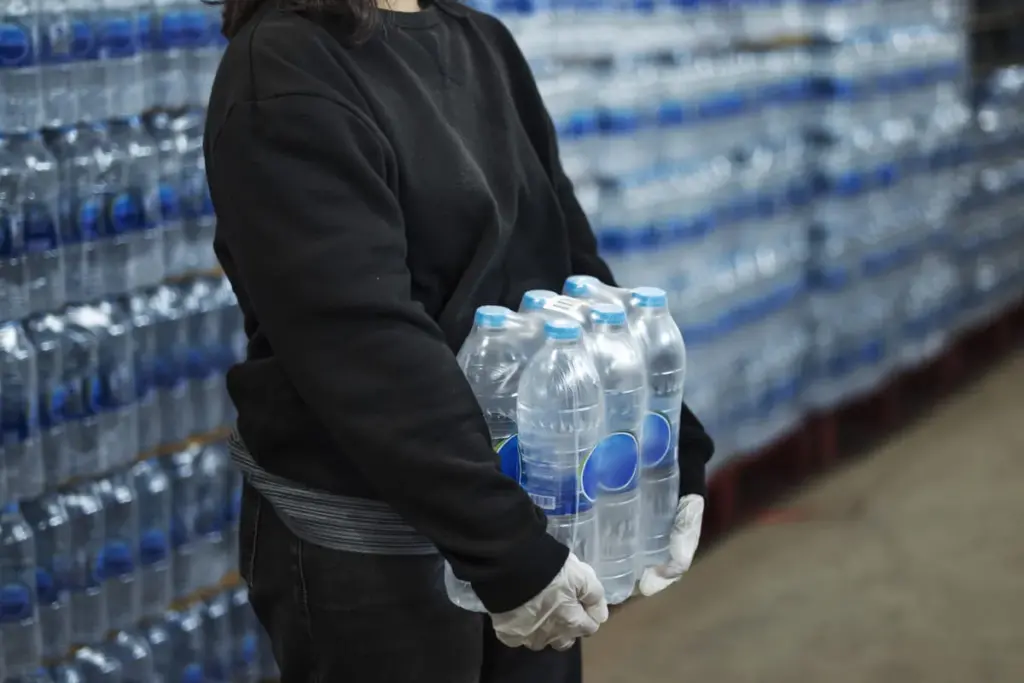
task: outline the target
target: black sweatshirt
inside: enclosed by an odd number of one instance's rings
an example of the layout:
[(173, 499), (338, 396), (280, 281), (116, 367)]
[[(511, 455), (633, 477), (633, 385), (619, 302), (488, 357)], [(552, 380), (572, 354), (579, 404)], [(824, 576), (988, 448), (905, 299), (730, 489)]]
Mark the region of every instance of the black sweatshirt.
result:
[[(482, 413), (454, 358), (480, 304), (516, 307), (524, 291), (534, 288), (558, 289), (569, 274), (589, 274), (611, 284), (612, 274), (597, 253), (594, 236), (559, 162), (554, 132), (529, 69), (508, 31), (495, 18), (442, 1), (418, 13), (384, 12), (383, 27), (364, 45), (345, 47), (343, 27), (327, 16), (308, 17), (268, 5), (229, 44), (212, 92), (206, 132), (206, 167), (218, 219), (216, 251), (244, 311), (249, 342), (247, 360), (229, 371), (228, 388), (239, 412), (238, 430), (258, 464), (272, 473), (320, 490), (385, 501), (441, 551), (492, 612), (513, 609), (540, 591), (560, 569), (568, 550), (545, 533), (545, 518), (515, 482), (501, 475)], [(713, 448), (701, 425), (684, 406), (680, 442), (683, 493), (704, 491), (704, 465)]]

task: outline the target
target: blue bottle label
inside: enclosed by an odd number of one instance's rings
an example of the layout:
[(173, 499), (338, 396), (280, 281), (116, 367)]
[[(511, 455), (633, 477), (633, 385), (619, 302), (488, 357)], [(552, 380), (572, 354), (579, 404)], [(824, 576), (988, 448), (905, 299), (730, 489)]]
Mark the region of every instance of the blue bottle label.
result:
[(170, 540), (167, 532), (158, 528), (151, 528), (143, 531), (140, 535), (140, 550), (139, 557), (141, 566), (148, 566), (164, 562), (169, 557), (170, 551)]
[(158, 389), (167, 390), (172, 390), (184, 384), (185, 378), (178, 363), (176, 358), (164, 355), (157, 358), (154, 365), (154, 381)]
[(160, 214), (164, 221), (177, 221), (181, 219), (182, 215), (181, 197), (177, 187), (172, 182), (164, 181), (159, 185), (159, 198)]
[(16, 21), (5, 21), (0, 23), (0, 68), (8, 68), (12, 69), (29, 67), (35, 64), (37, 58), (34, 32), (32, 26)]
[(91, 61), (98, 59), (99, 55), (99, 43), (93, 26), (87, 21), (77, 19), (71, 21), (71, 59), (76, 62)]
[(187, 377), (194, 380), (201, 380), (206, 378), (211, 375), (214, 371), (203, 348), (189, 348), (186, 354), (185, 363), (185, 369)]
[(27, 570), (21, 573), (31, 573), (33, 577), (20, 581), (9, 581), (0, 586), (0, 624), (16, 624), (31, 619), (35, 616), (36, 608), (34, 597), (34, 570)]
[(79, 420), (89, 416), (95, 415), (99, 412), (102, 387), (98, 375), (74, 378), (65, 385), (66, 394), (65, 399), (65, 418), (69, 420)]
[(100, 406), (105, 409), (116, 409), (128, 405), (132, 402), (135, 392), (134, 380), (131, 366), (127, 363), (120, 363), (108, 369), (102, 376), (101, 381)]
[(207, 13), (201, 9), (197, 10), (190, 9), (182, 13), (181, 23), (182, 29), (182, 39), (186, 48), (191, 49), (201, 48), (210, 44), (212, 37), (208, 30)]
[(104, 215), (102, 198), (98, 196), (90, 196), (78, 201), (77, 205), (71, 208), (71, 219), (69, 223), (72, 240), (78, 242), (89, 242), (97, 240), (107, 231), (103, 225)]
[(599, 474), (596, 459), (591, 451), (581, 459), (575, 477), (568, 477), (553, 481), (547, 477), (535, 477), (531, 467), (524, 467), (522, 471), (521, 485), (537, 506), (550, 516), (560, 516), (573, 515), (589, 511), (597, 498), (599, 490)]
[(140, 51), (140, 37), (138, 33), (138, 25), (131, 17), (108, 17), (100, 23), (98, 38), (100, 57), (110, 59), (127, 58), (135, 56)]
[(13, 258), (21, 256), (24, 252), (24, 233), (21, 212), (13, 212), (0, 206), (0, 258)]
[(668, 417), (660, 412), (648, 412), (644, 419), (642, 435), (642, 442), (640, 454), (641, 464), (643, 468), (653, 468), (662, 467), (672, 462), (675, 456), (673, 452), (674, 437), (672, 425)]
[(239, 649), (239, 664), (241, 669), (246, 669), (257, 661), (258, 653), (258, 641), (257, 637), (254, 633), (248, 632), (242, 638), (241, 645)]
[(184, 20), (182, 12), (171, 10), (154, 20), (153, 39), (154, 50), (166, 50), (185, 47)]
[(74, 36), (71, 22), (66, 17), (43, 14), (40, 29), (40, 61), (45, 64), (66, 64), (72, 60)]
[(154, 29), (154, 17), (149, 11), (142, 11), (138, 14), (137, 21), (137, 31), (140, 50), (148, 52), (155, 48), (155, 41), (156, 33)]
[(98, 559), (100, 579), (104, 581), (118, 577), (129, 576), (135, 572), (135, 558), (131, 546), (126, 542), (120, 539), (108, 541), (104, 546)]
[(63, 581), (63, 577), (61, 573), (53, 569), (41, 567), (36, 567), (36, 586), (38, 602), (42, 605), (51, 605), (60, 603), (65, 600), (67, 588)]
[(27, 253), (43, 253), (55, 250), (60, 246), (60, 236), (56, 213), (54, 208), (42, 202), (29, 202), (23, 205), (23, 224), (25, 247)]
[(518, 483), (522, 482), (522, 463), (519, 448), (518, 435), (513, 435), (494, 444), (494, 449), (498, 456), (502, 473)]
[(627, 432), (618, 432), (609, 435), (598, 444), (591, 456), (596, 468), (598, 483), (602, 491), (613, 493), (621, 493), (633, 490), (638, 486), (639, 462), (639, 442), (634, 434)]
[(2, 428), (4, 445), (15, 445), (24, 442), (37, 433), (38, 425), (37, 401), (25, 394), (25, 388), (18, 378), (12, 378), (4, 376), (3, 392), (0, 396), (0, 428)]
[(129, 190), (110, 195), (107, 206), (107, 226), (112, 234), (118, 235), (140, 230), (145, 226), (145, 207), (140, 192)]
[(44, 389), (40, 397), (39, 420), (42, 429), (46, 430), (58, 426), (64, 422), (67, 411), (68, 392), (64, 386), (59, 383)]

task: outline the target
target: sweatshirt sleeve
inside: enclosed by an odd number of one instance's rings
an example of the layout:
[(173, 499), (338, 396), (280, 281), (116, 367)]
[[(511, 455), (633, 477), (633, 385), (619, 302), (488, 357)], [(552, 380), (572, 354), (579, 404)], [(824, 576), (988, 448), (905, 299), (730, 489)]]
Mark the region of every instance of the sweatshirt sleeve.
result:
[(516, 608), (541, 591), (559, 571), (569, 551), (546, 533), (546, 519), (514, 481), (502, 475), (478, 404), (437, 324), (412, 297), (402, 211), (387, 181), (395, 163), (389, 145), (373, 124), (342, 102), (319, 96), (296, 94), (237, 104), (211, 139), (207, 171), (219, 220), (218, 233), (231, 256), (259, 323), (295, 389), (329, 431), (338, 450), (353, 460), (385, 501), (438, 547), (460, 577), (470, 581), (489, 612)]

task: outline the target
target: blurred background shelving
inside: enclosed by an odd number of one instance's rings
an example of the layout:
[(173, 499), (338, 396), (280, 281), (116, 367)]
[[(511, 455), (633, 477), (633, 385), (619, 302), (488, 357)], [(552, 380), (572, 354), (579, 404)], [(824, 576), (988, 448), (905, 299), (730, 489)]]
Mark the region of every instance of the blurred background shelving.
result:
[[(477, 0), (478, 9), (498, 15), (515, 35), (532, 65), (559, 136), (563, 163), (617, 278), (625, 285), (653, 284), (665, 288), (690, 350), (687, 400), (714, 436), (712, 521), (728, 518), (736, 495), (731, 474), (781, 443), (827, 449), (832, 416), (857, 401), (901, 402), (891, 388), (912, 373), (939, 387), (927, 372), (1019, 306), (1024, 290), (1024, 14), (1012, 0), (622, 0)], [(0, 0), (0, 493), (0, 648), (6, 679), (22, 681), (254, 681), (274, 678), (272, 658), (234, 574), (240, 484), (223, 442), (233, 411), (221, 377), (246, 351), (241, 316), (211, 249), (215, 220), (202, 157), (203, 108), (222, 49), (218, 8), (192, 0)]]

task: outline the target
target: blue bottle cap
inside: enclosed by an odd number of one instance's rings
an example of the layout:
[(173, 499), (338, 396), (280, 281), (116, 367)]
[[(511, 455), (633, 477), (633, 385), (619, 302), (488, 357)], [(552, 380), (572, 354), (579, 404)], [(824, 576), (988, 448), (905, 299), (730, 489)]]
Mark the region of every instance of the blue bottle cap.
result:
[(591, 308), (591, 315), (594, 322), (600, 324), (618, 325), (626, 323), (626, 314), (624, 309), (620, 305), (612, 303), (594, 303)]
[(590, 293), (590, 286), (594, 279), (589, 276), (580, 276), (578, 275), (567, 278), (564, 285), (564, 291), (566, 295), (574, 297), (584, 297)]
[(667, 306), (667, 296), (665, 291), (659, 288), (653, 287), (639, 287), (632, 290), (633, 301), (637, 306), (645, 308), (661, 308)]
[(552, 340), (576, 340), (580, 338), (582, 329), (579, 323), (573, 320), (561, 319), (546, 322), (544, 327), (546, 338)]
[(478, 327), (498, 329), (504, 327), (507, 320), (508, 309), (500, 306), (482, 306), (477, 309), (475, 316), (475, 323)]
[(525, 292), (521, 304), (522, 311), (533, 311), (543, 309), (546, 301), (558, 295), (550, 290), (536, 289)]

